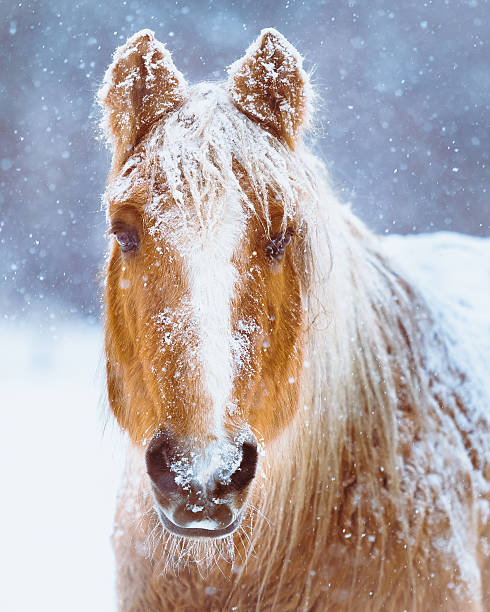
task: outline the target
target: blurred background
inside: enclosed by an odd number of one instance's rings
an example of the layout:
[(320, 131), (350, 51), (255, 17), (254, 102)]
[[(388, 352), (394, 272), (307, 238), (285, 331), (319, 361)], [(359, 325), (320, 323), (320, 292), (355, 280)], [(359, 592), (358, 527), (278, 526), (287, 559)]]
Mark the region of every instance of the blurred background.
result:
[(190, 82), (225, 79), (227, 66), (241, 56), (263, 27), (279, 28), (303, 55), (320, 97), (311, 145), (326, 162), (340, 199), (349, 202), (370, 227), (381, 233), (412, 233), (450, 230), (482, 236), (490, 234), (489, 170), (490, 128), (490, 14), (487, 0), (185, 0), (113, 1), (0, 0), (0, 212), (0, 337), (4, 350), (0, 352), (0, 393), (4, 422), (0, 435), (2, 478), (12, 503), (2, 505), (3, 576), (7, 577), (0, 603), (1, 610), (109, 610), (113, 604), (113, 583), (109, 534), (118, 461), (97, 434), (102, 429), (97, 400), (103, 387), (103, 368), (96, 374), (101, 352), (99, 272), (105, 257), (105, 218), (100, 202), (110, 161), (109, 153), (97, 138), (98, 111), (93, 100), (115, 48), (138, 29), (149, 28), (169, 47), (176, 64)]
[(109, 164), (109, 154), (97, 137), (97, 114), (93, 99), (115, 48), (138, 29), (150, 27), (172, 52), (175, 63), (189, 81), (225, 79), (227, 66), (241, 55), (263, 27), (276, 26), (304, 55), (306, 68), (312, 71), (320, 99), (313, 145), (326, 162), (341, 200), (352, 201), (355, 211), (376, 231), (407, 233), (445, 229), (487, 236), (490, 224), (489, 173), (490, 118), (490, 14), (487, 0), (301, 0), (235, 0), (81, 1), (1, 1), (1, 17), (0, 210), (0, 312), (12, 319), (31, 315), (57, 318), (72, 315), (98, 319), (100, 310), (100, 295), (96, 278), (103, 261), (105, 221), (99, 202)]

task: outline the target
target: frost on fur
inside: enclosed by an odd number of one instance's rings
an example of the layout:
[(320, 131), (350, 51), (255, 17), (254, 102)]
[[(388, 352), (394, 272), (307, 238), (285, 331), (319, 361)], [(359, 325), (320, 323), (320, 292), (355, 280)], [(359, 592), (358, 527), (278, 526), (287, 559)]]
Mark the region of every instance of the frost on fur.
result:
[(184, 100), (186, 95), (186, 83), (184, 77), (174, 66), (170, 53), (163, 44), (156, 40), (153, 32), (149, 30), (142, 30), (127, 40), (126, 44), (116, 50), (112, 63), (106, 72), (103, 84), (98, 93), (98, 100), (103, 109), (102, 126), (106, 137), (115, 149), (114, 165), (123, 164), (130, 151), (153, 122), (172, 110)]
[(308, 123), (311, 88), (308, 77), (302, 67), (302, 58), (296, 50), (280, 33), (273, 29), (264, 29), (258, 39), (249, 47), (244, 57), (229, 67), (229, 87), (232, 99), (243, 112), (261, 123), (264, 127), (280, 137), (293, 149), (302, 127)]

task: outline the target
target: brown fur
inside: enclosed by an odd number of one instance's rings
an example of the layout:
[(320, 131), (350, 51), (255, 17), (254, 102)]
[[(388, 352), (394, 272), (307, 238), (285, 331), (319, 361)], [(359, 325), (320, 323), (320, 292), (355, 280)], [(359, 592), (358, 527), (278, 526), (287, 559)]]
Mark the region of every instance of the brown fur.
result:
[[(252, 164), (235, 156), (231, 170), (240, 183), (243, 196), (255, 208), (234, 262), (241, 280), (233, 303), (231, 324), (237, 334), (239, 319), (255, 322), (245, 333), (249, 359), (235, 382), (234, 394), (241, 411), (226, 423), (230, 431), (248, 422), (266, 450), (249, 497), (249, 510), (239, 530), (221, 542), (196, 543), (165, 533), (157, 518), (144, 466), (144, 444), (170, 420), (181, 436), (206, 439), (208, 400), (200, 384), (199, 363), (182, 363), (181, 355), (196, 341), (183, 311), (181, 321), (188, 334), (175, 338), (164, 354), (159, 349), (164, 331), (152, 323), (165, 304), (177, 308), (189, 289), (180, 254), (162, 236), (150, 232), (154, 219), (146, 206), (157, 193), (169, 208), (177, 205), (153, 152), (154, 142), (164, 143), (165, 117), (148, 115), (127, 157), (117, 153), (129, 137), (112, 126), (117, 157), (107, 193), (111, 224), (131, 223), (142, 235), (140, 252), (124, 256), (114, 241), (106, 273), (106, 344), (109, 399), (113, 413), (131, 440), (128, 471), (118, 504), (114, 542), (118, 568), (119, 607), (123, 612), (159, 612), (166, 610), (394, 611), (409, 610), (483, 611), (489, 607), (489, 564), (482, 538), (489, 526), (478, 507), (477, 478), (490, 478), (487, 456), (473, 428), (489, 431), (487, 419), (464, 429), (461, 418), (472, 419), (465, 402), (468, 384), (451, 360), (421, 297), (391, 269), (372, 236), (333, 198), (321, 179), (321, 169), (301, 149), (298, 138), (307, 107), (306, 77), (295, 60), (282, 71), (285, 41), (268, 30), (237, 65), (229, 84), (235, 105), (273, 134), (266, 139), (289, 163), (291, 184), (302, 183), (297, 196), (316, 209), (309, 218), (300, 200), (294, 214), (286, 211), (286, 185), (275, 185), (272, 176), (266, 193), (256, 183)], [(270, 262), (264, 253), (268, 239), (288, 226), (295, 234), (281, 261)], [(254, 59), (267, 52), (278, 75), (274, 84)], [(278, 111), (276, 90), (292, 104), (294, 119), (285, 121)], [(428, 350), (440, 355), (442, 365), (436, 373), (428, 364)], [(196, 204), (188, 187), (184, 213), (192, 219)], [(256, 112), (243, 107), (250, 92)], [(167, 74), (162, 84), (172, 89), (173, 78)], [(191, 122), (183, 110), (175, 121)], [(172, 383), (176, 370), (183, 372), (178, 384)]]

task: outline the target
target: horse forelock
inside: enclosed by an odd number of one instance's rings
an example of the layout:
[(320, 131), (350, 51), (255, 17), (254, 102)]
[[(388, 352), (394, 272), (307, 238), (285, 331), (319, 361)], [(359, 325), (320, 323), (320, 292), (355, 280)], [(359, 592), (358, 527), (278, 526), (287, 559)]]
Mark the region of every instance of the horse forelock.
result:
[(271, 198), (278, 196), (285, 223), (298, 214), (298, 204), (316, 195), (314, 172), (304, 166), (302, 158), (303, 148), (294, 153), (278, 139), (248, 118), (235, 107), (222, 85), (202, 83), (190, 88), (190, 97), (179, 109), (163, 120), (155, 123), (120, 170), (114, 174), (104, 197), (108, 203), (123, 201), (129, 198), (144, 185), (151, 197), (144, 207), (156, 225), (163, 205), (171, 198), (186, 219), (192, 214), (197, 218), (203, 231), (211, 230), (221, 217), (227, 205), (227, 199), (234, 194), (252, 214), (259, 215), (267, 225), (270, 219), (269, 205)]

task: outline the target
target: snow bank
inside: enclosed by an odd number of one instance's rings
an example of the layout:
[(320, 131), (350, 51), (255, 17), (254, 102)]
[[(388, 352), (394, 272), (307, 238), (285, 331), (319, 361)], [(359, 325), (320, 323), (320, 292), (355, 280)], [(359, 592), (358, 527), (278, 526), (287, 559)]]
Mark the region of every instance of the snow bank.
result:
[(480, 389), (486, 397), (490, 398), (490, 376), (488, 372), (488, 363), (490, 363), (490, 239), (480, 238), (449, 232), (439, 232), (409, 236), (391, 236), (383, 239), (385, 249), (391, 259), (404, 274), (422, 293), (449, 345), (452, 358)]
[(102, 352), (101, 330), (81, 323), (40, 332), (37, 327), (17, 323), (7, 326), (4, 322), (0, 328), (3, 349), (0, 355), (2, 422), (0, 437), (0, 458), (2, 469), (1, 539), (2, 543), (0, 609), (11, 612), (31, 610), (58, 612), (115, 611), (114, 568), (110, 539), (121, 455), (111, 426), (103, 436), (104, 417), (101, 403), (103, 368), (96, 374)]

